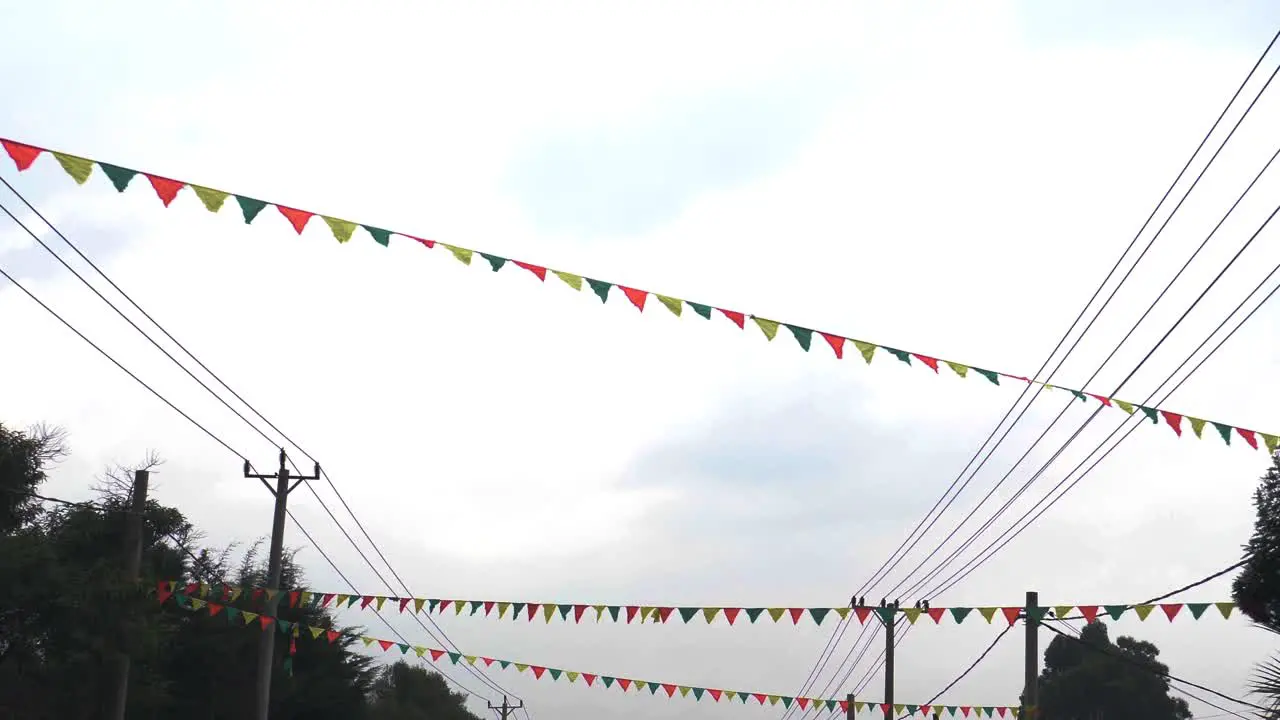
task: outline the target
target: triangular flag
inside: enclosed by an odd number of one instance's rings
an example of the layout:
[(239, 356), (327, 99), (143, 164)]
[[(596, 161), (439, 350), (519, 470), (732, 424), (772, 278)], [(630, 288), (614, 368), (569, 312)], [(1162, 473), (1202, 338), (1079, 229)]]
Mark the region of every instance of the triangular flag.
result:
[(607, 302), (608, 295), (612, 284), (604, 281), (595, 280), (590, 278), (584, 278), (595, 294), (601, 299), (602, 303)]
[(1219, 433), (1222, 438), (1227, 445), (1230, 445), (1231, 431), (1231, 426), (1216, 422), (1211, 421), (1215, 428)]
[(772, 341), (776, 336), (779, 325), (778, 321), (769, 320), (752, 315), (751, 318), (755, 324), (759, 327), (769, 341)]
[(1199, 620), (1202, 615), (1209, 606), (1209, 603), (1187, 603), (1187, 609), (1191, 612), (1193, 619)]
[(851, 340), (864, 359), (867, 364), (871, 364), (877, 346), (873, 344), (857, 340)]
[(1183, 603), (1164, 603), (1160, 605), (1161, 610), (1165, 613), (1169, 621), (1173, 621), (1176, 616), (1183, 606)]
[(35, 160), (44, 150), (9, 140), (4, 140), (0, 139), (0, 145), (13, 160), (17, 169), (19, 172), (27, 170)]
[(950, 361), (945, 361), (948, 366), (960, 377), (963, 378), (967, 377), (967, 374), (969, 367), (962, 364)]
[(746, 314), (735, 311), (718, 308), (717, 309), (741, 329), (745, 329), (745, 324)]
[(1118, 620), (1128, 608), (1128, 606), (1122, 605), (1108, 605), (1104, 606), (1104, 609), (1113, 620)]
[(956, 623), (960, 625), (972, 610), (972, 608), (964, 607), (952, 607), (950, 611)]
[(128, 185), (136, 175), (137, 171), (103, 163), (99, 163), (99, 166), (115, 188), (120, 192), (124, 192)]
[(1093, 623), (1096, 619), (1100, 607), (1096, 605), (1083, 605), (1078, 606), (1087, 623)]
[(241, 208), (244, 219), (246, 224), (251, 224), (266, 206), (266, 202), (252, 198), (235, 195), (237, 202)]
[(507, 261), (507, 259), (502, 257), (482, 252), (478, 253), (490, 264), (491, 268), (494, 272), (500, 271)]
[(352, 237), (356, 227), (356, 223), (327, 216), (321, 216), (323, 220), (330, 229), (336, 240), (341, 243), (347, 243)]
[(374, 239), (376, 243), (385, 247), (389, 247), (390, 235), (390, 231), (367, 225), (361, 225), (370, 235)]
[(977, 608), (980, 613), (989, 624), (992, 622), (994, 615), (997, 610), (995, 607), (981, 607)]
[(535, 275), (541, 281), (545, 281), (547, 269), (544, 267), (516, 260), (511, 261), (519, 267), (527, 270)]
[(1233, 602), (1218, 602), (1213, 604), (1220, 612), (1224, 619), (1229, 619), (1232, 611), (1235, 606)]
[(298, 234), (302, 233), (310, 219), (315, 214), (308, 211), (276, 205), (277, 210), (286, 218)]
[(624, 294), (638, 310), (643, 311), (645, 302), (648, 296), (648, 292), (643, 290), (618, 285), (617, 287), (624, 292)]
[(707, 305), (696, 303), (689, 301), (685, 301), (696, 313), (705, 319), (710, 320), (711, 316), (712, 307)]
[(1154, 605), (1146, 604), (1134, 605), (1134, 609), (1140, 620), (1141, 621), (1145, 621), (1154, 608)]
[(566, 284), (575, 290), (581, 291), (582, 287), (582, 277), (569, 273), (555, 270), (551, 271)]
[(91, 160), (58, 152), (52, 152), (52, 154), (67, 174), (72, 177), (77, 184), (83, 185), (91, 175), (94, 164)]
[(1005, 607), (1000, 610), (1010, 625), (1014, 625), (1022, 612), (1022, 608), (1018, 607)]
[(672, 313), (678, 317), (681, 316), (683, 307), (683, 302), (679, 299), (654, 293), (654, 296)]
[(842, 360), (845, 338), (827, 333), (821, 333), (824, 338), (832, 348), (837, 358)]
[(798, 343), (806, 352), (810, 350), (813, 330), (788, 324), (786, 326), (791, 332)]
[(172, 202), (176, 197), (178, 193), (185, 185), (185, 183), (154, 175), (146, 174), (148, 180), (152, 186), (155, 192), (165, 207), (169, 207)]
[(473, 257), (473, 252), (468, 249), (450, 245), (443, 243), (438, 243), (444, 247), (460, 262), (465, 265), (470, 265)]

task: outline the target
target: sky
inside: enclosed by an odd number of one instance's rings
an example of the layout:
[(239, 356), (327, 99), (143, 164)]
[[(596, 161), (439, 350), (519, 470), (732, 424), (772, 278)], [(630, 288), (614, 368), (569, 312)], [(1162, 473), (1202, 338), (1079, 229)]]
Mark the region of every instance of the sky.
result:
[[(1125, 248), (1280, 25), (1280, 6), (1262, 1), (1089, 2), (749, 3), (429, 3), (228, 2), (218, 6), (131, 1), (96, 10), (54, 1), (7, 12), (17, 28), (0, 48), (0, 136), (576, 273), (1013, 374), (1033, 375)], [(232, 208), (210, 215), (187, 190), (166, 210), (140, 179), (120, 195), (99, 174), (79, 188), (47, 156), (19, 176), (5, 158), (1, 174), (218, 376), (316, 459), (415, 596), (651, 605), (822, 606), (848, 603), (959, 475), (1018, 395), (1018, 387), (902, 366), (890, 357), (835, 359), (821, 340), (805, 354), (783, 330), (771, 344), (754, 328), (610, 300), (509, 267), (497, 274), (400, 238), (384, 249), (362, 235), (341, 246), (315, 221), (300, 238), (279, 216), (243, 225)], [(1070, 474), (1125, 416), (1106, 410), (1055, 458), (1092, 409), (1077, 404), (1030, 450), (1068, 398), (1044, 393), (924, 539), (867, 595), (946, 605), (1019, 605), (1030, 589), (1046, 604), (1139, 603), (1234, 564), (1253, 524), (1251, 497), (1266, 454), (1142, 426), (1026, 531), (943, 593), (944, 581)], [(1, 423), (65, 426), (74, 455), (54, 473), (49, 493), (80, 500), (106, 467), (161, 454), (153, 497), (183, 510), (213, 544), (250, 543), (270, 532), (270, 495), (241, 475), (241, 460), (145, 390), (10, 285), (0, 283), (0, 307), (11, 349), (0, 357)], [(1267, 173), (1113, 358), (1108, 356), (1277, 148), (1280, 94), (1268, 91), (1052, 381), (1140, 402), (1155, 390), (1280, 260), (1280, 228), (1267, 227), (1147, 360), (1143, 359), (1263, 223), (1280, 197), (1280, 169)], [(464, 615), (437, 620), (463, 652), (609, 675), (796, 695), (831, 635), (831, 627), (502, 623)], [(276, 447), (204, 391), (6, 219), (0, 226), (0, 265), (142, 379), (261, 469), (274, 466)], [(1162, 405), (1183, 413), (1275, 433), (1280, 309), (1269, 303)], [(1140, 622), (1128, 616), (1110, 629), (1154, 642), (1174, 674), (1241, 698), (1253, 664), (1275, 651), (1274, 639), (1239, 618)], [(539, 719), (783, 717), (782, 709), (670, 700), (490, 672)], [(326, 483), (313, 487), (394, 589), (386, 586), (309, 491), (295, 493), (290, 507), (347, 581), (291, 525), (287, 537), (317, 589), (403, 595)], [(989, 646), (1000, 628), (972, 621), (914, 628), (897, 648), (895, 700), (929, 701)], [(1023, 641), (1013, 632), (937, 703), (1013, 706), (1021, 689)], [(863, 700), (883, 695), (873, 649), (844, 683), (831, 663), (810, 695), (842, 696), (867, 676)], [(1031, 478), (1036, 480), (943, 575), (917, 582)], [(478, 714), (500, 696), (454, 668)], [(1228, 600), (1229, 575), (1177, 599)], [(437, 645), (407, 617), (387, 617), (414, 644)], [(1007, 476), (943, 552), (921, 562)], [(343, 620), (389, 636), (375, 616), (351, 609)], [(1278, 62), (1276, 53), (1243, 95), (1251, 99)], [(49, 231), (39, 231), (75, 268), (85, 267)], [(1168, 206), (1139, 240), (1141, 249), (1169, 214)], [(1221, 713), (1193, 700), (1197, 718)]]

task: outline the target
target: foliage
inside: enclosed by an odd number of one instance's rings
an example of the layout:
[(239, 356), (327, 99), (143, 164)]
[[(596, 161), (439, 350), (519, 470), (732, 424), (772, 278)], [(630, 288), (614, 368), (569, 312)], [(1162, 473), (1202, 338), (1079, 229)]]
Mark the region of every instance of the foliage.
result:
[(1280, 631), (1280, 457), (1273, 457), (1271, 466), (1263, 476), (1254, 495), (1256, 515), (1254, 531), (1245, 548), (1245, 565), (1232, 583), (1233, 598), (1240, 610), (1256, 623)]
[[(105, 474), (94, 503), (70, 506), (42, 502), (35, 496), (53, 465), (66, 454), (65, 433), (42, 428), (19, 432), (0, 426), (0, 719), (43, 720), (102, 717), (109, 697), (112, 661), (122, 651), (131, 657), (128, 717), (149, 720), (178, 717), (196, 720), (252, 717), (259, 632), (229, 625), (224, 613), (215, 617), (158, 604), (146, 591), (162, 578), (261, 586), (266, 570), (260, 542), (244, 550), (199, 548), (200, 534), (178, 510), (149, 501), (143, 513), (144, 557), (141, 583), (126, 582), (122, 573), (132, 471), (121, 467)], [(464, 697), (450, 693), (438, 675), (402, 664), (378, 668), (372, 658), (357, 651), (355, 639), (347, 636), (334, 643), (299, 638), (296, 655), (289, 656), (289, 637), (276, 633), (271, 716), (275, 720), (391, 720), (408, 717), (473, 720), (463, 707)], [(285, 602), (277, 613), (283, 620), (355, 632), (357, 628), (336, 628), (328, 610), (290, 607)], [(301, 587), (304, 572), (287, 552), (282, 568), (282, 587)]]
[(1094, 622), (1083, 628), (1079, 640), (1058, 636), (1051, 641), (1044, 655), (1044, 668), (1039, 679), (1039, 717), (1045, 720), (1087, 720), (1093, 718), (1124, 718), (1128, 720), (1189, 720), (1191, 714), (1186, 700), (1169, 696), (1168, 668), (1157, 660), (1159, 650), (1151, 643), (1124, 636), (1112, 643), (1103, 622)]

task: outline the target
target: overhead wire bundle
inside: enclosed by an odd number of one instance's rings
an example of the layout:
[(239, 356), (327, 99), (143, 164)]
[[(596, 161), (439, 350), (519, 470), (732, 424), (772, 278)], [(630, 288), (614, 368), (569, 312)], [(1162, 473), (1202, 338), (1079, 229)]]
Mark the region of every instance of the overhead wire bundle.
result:
[[(1012, 430), (1022, 419), (1044, 388), (1043, 385), (1036, 385), (1036, 392), (1001, 433), (1001, 429), (1030, 392), (1032, 385), (1027, 385), (958, 475), (952, 481), (951, 483), (930, 509), (908, 534), (908, 536), (854, 593), (854, 598), (865, 597), (865, 594), (876, 590), (878, 584), (887, 580), (888, 574), (894, 570), (918, 544), (928, 534), (1004, 441)], [(1042, 366), (1032, 378), (1038, 380), (1117, 272), (1139, 240), (1168, 201), (1201, 152), (1255, 75), (1279, 38), (1280, 33), (1275, 34), (1201, 141), (1119, 258), (1042, 364)], [(1050, 372), (1041, 382), (1050, 383), (1066, 359), (1078, 346), (1119, 290), (1128, 279), (1250, 113), (1280, 71), (1280, 65), (1258, 91), (1217, 148), (1184, 192), (1169, 214), (1148, 241), (1133, 263), (1094, 313), (1092, 318)], [(1132, 337), (1137, 328), (1145, 320), (1158, 302), (1165, 297), (1165, 295), (1248, 193), (1264, 172), (1264, 174), (1276, 156), (1271, 158), (1188, 260), (1170, 281), (1124, 337), (1111, 352), (1086, 384), (1092, 382), (1104, 366), (1114, 358), (1120, 347)], [(881, 593), (891, 596), (906, 584), (935, 555), (956, 535), (964, 524), (992, 497), (1000, 485), (1006, 481), (1014, 469), (1024, 461), (1068, 409), (1066, 407), (1005, 475), (934, 550), (917, 567), (905, 574), (898, 584)], [(875, 633), (867, 634), (870, 626), (864, 626), (822, 691), (830, 695), (833, 687), (844, 686), (875, 640)], [(806, 692), (820, 679), (822, 672), (834, 656), (836, 649), (848, 627), (847, 623), (838, 623), (806, 678), (801, 692)], [(1007, 502), (975, 535), (975, 537), (991, 525), (997, 517), (1005, 512), (1015, 499), (1022, 494), (1062, 452), (1061, 449), (1050, 459), (1015, 496), (1010, 502)], [(915, 594), (948, 565), (948, 561), (954, 559), (958, 552), (954, 553), (929, 574), (909, 587), (906, 594)], [(854, 692), (859, 694), (882, 663), (883, 649), (873, 666), (856, 685)], [(953, 582), (941, 584), (917, 596), (932, 599), (937, 593), (946, 591), (963, 577), (955, 577)], [(909, 625), (895, 639), (899, 644), (910, 630)], [(966, 567), (969, 572), (991, 557), (988, 555), (980, 562)], [(794, 708), (783, 714), (784, 719), (794, 714)], [(1156, 348), (1152, 350), (1143, 361), (1144, 364)], [(1072, 437), (1068, 444), (1079, 435), (1079, 430)], [(1127, 382), (1137, 370), (1136, 368), (1125, 381)], [(847, 667), (842, 678), (840, 671)], [(960, 548), (961, 552), (971, 541)], [(1245, 245), (1252, 242), (1253, 238), (1250, 239)], [(1009, 537), (1004, 544), (1013, 539)], [(985, 450), (985, 456), (979, 461)], [(1092, 416), (1085, 424), (1092, 421)], [(1073, 403), (1069, 400), (1068, 407)]]

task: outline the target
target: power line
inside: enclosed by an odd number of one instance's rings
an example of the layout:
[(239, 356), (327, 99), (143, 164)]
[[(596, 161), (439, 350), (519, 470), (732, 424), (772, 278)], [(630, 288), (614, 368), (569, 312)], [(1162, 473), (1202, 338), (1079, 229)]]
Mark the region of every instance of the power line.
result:
[[(0, 181), (32, 212), (164, 335), (211, 376), (217, 382), (286, 441), (313, 462), (319, 462), (249, 403), (163, 327), (121, 288), (14, 187), (1, 176)], [(198, 378), (121, 311), (59, 256), (7, 208), (0, 204), (0, 208), (66, 268), (166, 356), (219, 401), (272, 445), (278, 444)], [(322, 476), (333, 491), (376, 553), (407, 594), (412, 595), (412, 591), (392, 566), (328, 475), (322, 470)], [(396, 592), (364, 553), (311, 485), (306, 483), (307, 488), (369, 567), (388, 589)], [(441, 644), (460, 651), (433, 619), (427, 618), (436, 632), (429, 630), (420, 617), (415, 617), (415, 621), (427, 634)], [(465, 670), (499, 693), (515, 695), (475, 668), (467, 666)]]
[[(1033, 377), (1038, 377), (1049, 364), (1058, 351), (1079, 323), (1133, 248), (1138, 240), (1167, 200), (1219, 125), (1241, 94), (1275, 44), (1280, 38), (1280, 30), (1273, 37), (1251, 68), (1244, 80), (1240, 84), (1175, 178), (1121, 255), (1067, 330), (1044, 361)], [(887, 573), (892, 571), (892, 567), (885, 569), (892, 561), (894, 566), (927, 534), (965, 488), (981, 466), (973, 472), (956, 494), (933, 520), (928, 520), (956, 486), (1000, 428), (1017, 407), (1030, 389), (1029, 384), (1017, 397), (989, 435), (965, 466), (935, 503), (931, 509), (909, 534), (907, 538), (873, 574), (872, 578), (864, 583), (862, 587), (855, 592), (855, 596), (863, 594), (882, 572)], [(843, 636), (848, 627), (847, 621), (839, 624), (835, 629), (802, 687), (801, 692), (807, 691), (813, 684), (832, 654), (835, 646)], [(1257, 101), (1261, 94), (1260, 92), (1250, 104), (1218, 150), (1200, 171), (1195, 181), (1184, 195), (1160, 229), (1162, 231), (1201, 178), (1212, 164), (1214, 160), (1238, 127)], [(987, 454), (987, 460), (1004, 440), (1043, 390), (1043, 386), (1039, 386), (1031, 400)], [(1112, 292), (1111, 295), (1095, 315), (1094, 320), (1098, 317), (1124, 282), (1146, 253), (1159, 235), (1158, 231), (1124, 277)], [(1093, 324), (1092, 320), (1062, 359), (1046, 381), (1051, 378)], [(912, 537), (929, 521), (929, 526), (913, 541)], [(866, 629), (865, 625), (854, 643), (855, 648)], [(783, 716), (785, 718), (792, 714), (794, 710), (788, 709)], [(895, 561), (894, 557), (901, 551), (903, 555)], [(832, 682), (828, 682), (825, 692), (829, 691)], [(905, 551), (901, 549), (909, 544)], [(1267, 85), (1272, 81), (1268, 78)], [(1274, 71), (1271, 78), (1275, 76)]]

